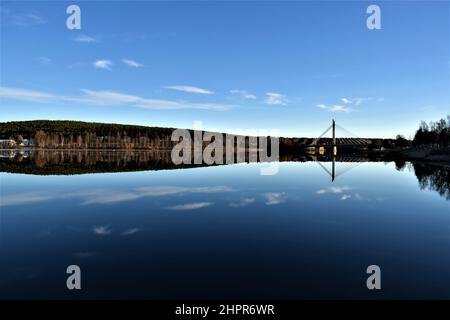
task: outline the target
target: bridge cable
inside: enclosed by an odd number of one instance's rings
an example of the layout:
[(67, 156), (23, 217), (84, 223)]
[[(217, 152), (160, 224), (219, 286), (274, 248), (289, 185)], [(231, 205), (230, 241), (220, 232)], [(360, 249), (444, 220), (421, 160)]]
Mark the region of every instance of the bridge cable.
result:
[(322, 138), (332, 127), (332, 125), (330, 125), (319, 137), (314, 140), (313, 139), (312, 145), (318, 144), (317, 143), (321, 137)]
[(336, 123), (336, 127), (337, 127), (346, 133), (350, 134), (351, 137), (357, 139), (359, 139), (367, 143), (370, 143), (371, 141), (367, 139), (363, 138), (361, 138), (357, 135), (353, 133), (348, 130), (337, 124)]
[(337, 127), (343, 131), (348, 134), (353, 138), (360, 138), (357, 135), (349, 131), (341, 126), (337, 124), (336, 123), (336, 127)]
[(342, 170), (338, 173), (335, 173), (335, 178), (336, 178), (341, 175), (357, 167), (361, 164), (361, 162), (357, 162), (356, 164), (351, 165), (346, 168)]
[(322, 164), (322, 163), (317, 160), (316, 159), (316, 163), (319, 164), (320, 167), (329, 174), (330, 177), (332, 177), (332, 173), (323, 165)]

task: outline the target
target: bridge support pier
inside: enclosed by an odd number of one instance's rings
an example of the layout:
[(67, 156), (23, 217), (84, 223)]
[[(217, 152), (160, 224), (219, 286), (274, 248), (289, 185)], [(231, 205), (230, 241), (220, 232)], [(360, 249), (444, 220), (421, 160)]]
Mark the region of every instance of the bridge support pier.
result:
[(318, 148), (316, 153), (319, 153), (319, 155), (324, 155), (325, 153), (325, 148), (322, 146)]

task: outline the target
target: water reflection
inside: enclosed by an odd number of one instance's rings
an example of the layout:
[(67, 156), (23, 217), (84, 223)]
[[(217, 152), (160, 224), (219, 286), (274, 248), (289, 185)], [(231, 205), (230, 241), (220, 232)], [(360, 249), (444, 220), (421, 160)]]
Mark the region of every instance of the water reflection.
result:
[[(30, 152), (1, 158), (0, 242), (8, 245), (0, 246), (0, 298), (90, 298), (209, 299), (371, 298), (375, 296), (365, 288), (367, 265), (376, 264), (382, 267), (384, 288), (377, 298), (450, 298), (450, 279), (446, 276), (450, 262), (449, 247), (448, 186), (447, 169), (406, 163), (402, 166), (364, 158), (334, 158), (337, 172), (348, 170), (333, 182), (318, 162), (330, 171), (333, 158), (314, 158), (302, 155), (283, 155), (278, 175), (260, 176), (258, 163), (203, 167), (188, 170), (157, 170), (171, 168), (164, 155), (138, 152)], [(82, 296), (65, 289), (65, 268), (71, 264), (81, 265), (85, 279)], [(443, 197), (427, 189), (439, 187), (447, 192)], [(418, 179), (424, 185), (425, 189), (419, 190)], [(77, 174), (97, 172), (105, 174)]]
[[(148, 186), (146, 187), (140, 187), (127, 190), (113, 189), (97, 189), (80, 191), (58, 192), (35, 191), (31, 192), (22, 192), (15, 194), (3, 195), (1, 198), (0, 206), (5, 206), (20, 205), (55, 200), (64, 200), (77, 199), (82, 206), (97, 204), (111, 204), (147, 198), (169, 196), (196, 194), (200, 194), (223, 193), (236, 191), (231, 188), (224, 186), (200, 187), (187, 187), (165, 186)], [(201, 205), (196, 204), (192, 207), (186, 207), (185, 210), (204, 207), (211, 203), (200, 203)], [(183, 210), (183, 207), (171, 207), (171, 209), (178, 210)]]
[(450, 165), (446, 164), (434, 164), (419, 162), (409, 162), (402, 160), (396, 160), (395, 163), (396, 170), (401, 171), (406, 170), (413, 171), (418, 180), (421, 191), (426, 189), (438, 192), (440, 196), (444, 197), (448, 200), (450, 200)]
[[(170, 151), (148, 151), (114, 150), (40, 150), (33, 149), (9, 150), (2, 149), (0, 153), (0, 172), (21, 173), (40, 175), (63, 175), (110, 172), (123, 172), (155, 170), (180, 169), (207, 166), (205, 165), (174, 165), (171, 160)], [(429, 189), (437, 192), (446, 199), (450, 199), (450, 166), (417, 162), (413, 163), (401, 160), (395, 160), (395, 168), (400, 171), (406, 169), (411, 170), (415, 173), (421, 189)], [(362, 154), (358, 156), (319, 156), (304, 154), (280, 154), (280, 162), (316, 162), (333, 180), (363, 162), (383, 162), (381, 157), (376, 158)], [(140, 197), (140, 195), (132, 194), (117, 194), (115, 199), (131, 199)], [(38, 201), (46, 196), (36, 195), (29, 195), (27, 199), (31, 202)], [(349, 196), (344, 194), (343, 199)]]
[(105, 172), (118, 172), (148, 170), (168, 169), (177, 168), (173, 164), (170, 157), (170, 151), (162, 152), (155, 151), (105, 150), (30, 150), (0, 150), (0, 170), (4, 172), (38, 174), (75, 174)]
[(421, 163), (413, 163), (414, 172), (419, 182), (420, 187), (422, 190), (425, 189), (436, 191), (442, 196), (449, 200), (450, 200), (450, 168), (443, 167), (439, 166), (428, 165)]

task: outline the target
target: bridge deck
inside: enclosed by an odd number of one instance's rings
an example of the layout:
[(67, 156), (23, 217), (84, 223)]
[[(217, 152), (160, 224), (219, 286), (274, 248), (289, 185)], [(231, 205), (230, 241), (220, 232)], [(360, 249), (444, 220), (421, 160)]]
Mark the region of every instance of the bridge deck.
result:
[(316, 144), (304, 145), (307, 147), (335, 147), (333, 146), (340, 147), (363, 147), (372, 145), (372, 143), (368, 143), (364, 144)]

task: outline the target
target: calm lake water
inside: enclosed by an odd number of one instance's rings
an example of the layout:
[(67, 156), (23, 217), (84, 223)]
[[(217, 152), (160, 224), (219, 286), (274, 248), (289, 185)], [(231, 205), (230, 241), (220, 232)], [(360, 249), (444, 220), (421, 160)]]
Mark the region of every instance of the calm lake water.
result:
[[(336, 170), (343, 173), (332, 182), (330, 177), (317, 162), (280, 162), (278, 175), (260, 176), (260, 163), (164, 170), (152, 170), (94, 173), (105, 167), (97, 161), (89, 163), (82, 159), (47, 171), (47, 163), (27, 162), (26, 156), (22, 159), (2, 159), (0, 222), (0, 298), (142, 298), (159, 299), (232, 298), (276, 298), (285, 299), (308, 298), (450, 298), (450, 234), (449, 169), (415, 165), (378, 162), (336, 162)], [(79, 265), (82, 271), (82, 291), (66, 290), (66, 267), (73, 264)], [(373, 264), (381, 267), (381, 290), (369, 291), (366, 287), (366, 267)], [(71, 167), (77, 172), (87, 167), (85, 174), (70, 174)], [(127, 162), (120, 162), (121, 171), (127, 171)], [(330, 162), (323, 162), (323, 167), (330, 168)]]

